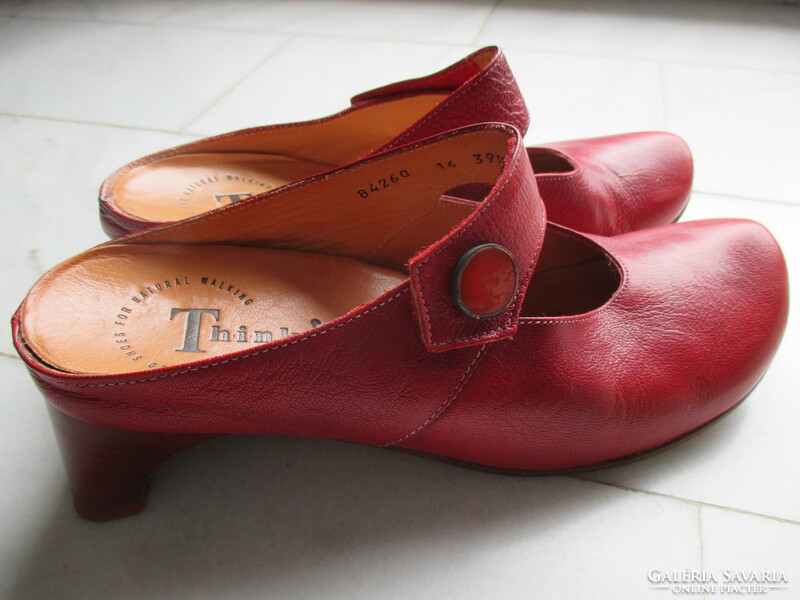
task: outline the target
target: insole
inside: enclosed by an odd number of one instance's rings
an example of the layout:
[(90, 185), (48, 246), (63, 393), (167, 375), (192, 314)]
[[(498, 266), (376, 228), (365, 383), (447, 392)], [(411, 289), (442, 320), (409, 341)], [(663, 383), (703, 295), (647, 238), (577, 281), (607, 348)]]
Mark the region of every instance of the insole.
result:
[(47, 274), (32, 290), (23, 308), (23, 330), (26, 343), (43, 361), (60, 370), (77, 373), (116, 374), (177, 365), (223, 355), (302, 333), (339, 317), (405, 281), (406, 275), (352, 259), (335, 256), (282, 250), (227, 246), (152, 245), (110, 245), (78, 263), (67, 263)]
[[(113, 188), (113, 200), (122, 211), (136, 218), (156, 222), (171, 222), (191, 217), (244, 199), (330, 169), (337, 165), (299, 159), (275, 154), (240, 153), (195, 153), (165, 158), (132, 169), (120, 175)], [(540, 175), (570, 172), (574, 169), (565, 159), (546, 150), (530, 148), (529, 153), (536, 173)]]
[(332, 165), (273, 154), (245, 153), (197, 153), (170, 157), (140, 166), (122, 174), (114, 184), (112, 193), (115, 202), (122, 211), (139, 219), (157, 222), (171, 222), (191, 217), (332, 168)]
[(173, 150), (174, 155), (142, 160), (138, 165), (117, 174), (110, 183), (109, 199), (123, 212), (144, 221), (167, 222), (181, 220), (344, 164), (381, 146), (420, 119), (447, 98), (448, 94), (432, 93), (381, 102), (319, 120), (273, 128), (245, 130), (228, 135), (206, 139)]

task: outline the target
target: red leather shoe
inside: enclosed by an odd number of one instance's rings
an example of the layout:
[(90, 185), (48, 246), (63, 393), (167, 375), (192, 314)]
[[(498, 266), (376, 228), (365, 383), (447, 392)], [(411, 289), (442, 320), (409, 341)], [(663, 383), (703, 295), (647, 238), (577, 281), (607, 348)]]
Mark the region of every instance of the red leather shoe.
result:
[[(508, 125), (485, 124), (454, 131), (277, 189), (233, 206), (97, 246), (55, 267), (36, 283), (12, 320), (15, 345), (49, 404), (79, 514), (101, 521), (141, 511), (150, 473), (175, 452), (214, 436), (233, 433), (314, 436), (411, 451), (485, 468), (548, 473), (604, 465), (657, 449), (704, 426), (738, 404), (759, 382), (778, 346), (787, 316), (787, 273), (780, 249), (765, 228), (750, 221), (726, 220), (684, 223), (604, 238), (548, 224), (521, 135)], [(452, 198), (453, 190), (482, 188), (488, 192), (478, 203)], [(475, 160), (492, 153), (498, 161)]]
[[(305, 122), (246, 129), (189, 143), (147, 156), (120, 168), (103, 183), (99, 194), (101, 222), (106, 233), (112, 237), (187, 218), (359, 159), (465, 125), (486, 122), (507, 122), (525, 133), (529, 122), (528, 110), (501, 50), (490, 46), (435, 74), (386, 86), (354, 97), (351, 108), (329, 117)], [(664, 133), (642, 133), (561, 143), (530, 150), (551, 220), (578, 230), (604, 234), (618, 233), (673, 221), (682, 213), (690, 193), (693, 169), (690, 151), (678, 137)], [(488, 155), (477, 158), (491, 162), (495, 157)]]

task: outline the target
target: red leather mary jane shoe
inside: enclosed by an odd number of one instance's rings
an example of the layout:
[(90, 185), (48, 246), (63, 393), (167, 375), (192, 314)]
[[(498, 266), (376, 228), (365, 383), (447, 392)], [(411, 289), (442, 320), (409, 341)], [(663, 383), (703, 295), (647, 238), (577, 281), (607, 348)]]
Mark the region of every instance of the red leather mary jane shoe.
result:
[[(49, 404), (79, 514), (98, 521), (140, 512), (151, 472), (175, 452), (214, 436), (235, 433), (322, 437), (417, 452), (482, 467), (516, 471), (551, 472), (602, 465), (660, 447), (707, 424), (739, 403), (760, 380), (779, 344), (787, 315), (787, 276), (781, 251), (765, 228), (750, 221), (722, 220), (670, 225), (604, 239), (548, 224), (520, 133), (507, 125), (485, 124), (457, 130), (277, 189), (247, 202), (113, 241), (86, 251), (51, 270), (34, 285), (12, 321), (15, 345)], [(478, 202), (454, 198), (454, 190), (487, 190)], [(491, 153), (498, 161), (475, 160)]]
[[(465, 125), (487, 122), (507, 122), (525, 133), (530, 118), (510, 68), (498, 47), (488, 47), (435, 74), (386, 86), (354, 97), (350, 108), (330, 117), (305, 122), (253, 128), (199, 140), (141, 158), (119, 169), (102, 184), (99, 197), (102, 228), (112, 237), (191, 217), (359, 159)], [(644, 133), (561, 143), (530, 149), (535, 171), (542, 180), (543, 199), (554, 221), (585, 232), (612, 234), (673, 221), (681, 214), (689, 197), (693, 171), (691, 155), (682, 140), (667, 133)], [(493, 154), (476, 155), (476, 160), (494, 161)]]

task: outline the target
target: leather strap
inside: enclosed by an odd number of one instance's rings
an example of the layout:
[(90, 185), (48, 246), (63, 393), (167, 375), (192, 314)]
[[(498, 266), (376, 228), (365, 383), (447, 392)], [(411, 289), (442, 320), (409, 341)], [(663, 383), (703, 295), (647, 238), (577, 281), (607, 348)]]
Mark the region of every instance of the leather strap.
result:
[[(477, 206), (470, 216), (443, 238), (412, 258), (409, 265), (413, 299), (425, 344), (429, 351), (439, 352), (496, 341), (513, 335), (517, 330), (522, 303), (544, 240), (546, 221), (545, 210), (537, 189), (531, 165), (519, 132), (511, 127), (498, 124), (485, 124), (460, 130), (497, 128), (506, 130), (509, 136), (505, 167), (492, 190)], [(490, 319), (476, 319), (459, 310), (453, 299), (452, 278), (459, 262), (469, 251), (483, 244), (497, 244), (511, 252), (518, 266), (518, 284), (514, 299), (502, 313)]]
[(447, 68), (431, 75), (395, 83), (359, 94), (351, 99), (351, 104), (356, 107), (370, 103), (388, 101), (411, 95), (451, 93), (449, 97), (433, 110), (393, 139), (368, 155), (372, 155), (426, 138), (442, 132), (481, 122), (500, 122), (512, 125), (524, 135), (529, 127), (529, 113), (519, 88), (502, 51), (496, 47), (487, 47), (475, 52)]

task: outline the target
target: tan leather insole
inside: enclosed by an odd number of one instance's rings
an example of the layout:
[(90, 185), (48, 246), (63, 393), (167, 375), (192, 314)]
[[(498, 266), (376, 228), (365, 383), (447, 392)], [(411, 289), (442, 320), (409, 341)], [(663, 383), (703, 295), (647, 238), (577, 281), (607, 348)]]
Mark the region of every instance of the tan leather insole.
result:
[(448, 96), (443, 94), (430, 93), (379, 103), (318, 120), (294, 124), (290, 126), (246, 130), (214, 138), (203, 139), (142, 160), (114, 175), (109, 186), (109, 197), (119, 210), (141, 220), (159, 222), (169, 222), (181, 220), (347, 163), (380, 147), (425, 115)]
[(337, 318), (403, 282), (406, 275), (343, 257), (281, 250), (227, 246), (184, 246), (158, 243), (154, 245), (110, 245), (97, 250), (88, 259), (53, 270), (31, 291), (23, 309), (23, 331), (28, 346), (45, 362), (58, 369), (75, 373), (116, 374), (176, 365), (228, 354), (301, 333)]
[(187, 218), (249, 197), (329, 169), (334, 165), (270, 154), (242, 153), (200, 153), (175, 156), (137, 167), (123, 174), (115, 185), (116, 204), (124, 212), (139, 219), (157, 222), (171, 222)]
[[(462, 205), (442, 202), (442, 195), (469, 184), (482, 184), (488, 192), (503, 167), (508, 144), (502, 129), (451, 136), (418, 148), (414, 152), (383, 155), (308, 183), (284, 187), (281, 192), (250, 203), (236, 203), (204, 219), (183, 221), (172, 226), (152, 229), (135, 237), (134, 242), (159, 243), (227, 244), (268, 247), (345, 256), (401, 272), (411, 256), (440, 238), (474, 210), (475, 204)], [(490, 155), (497, 158), (492, 162), (485, 158)]]

